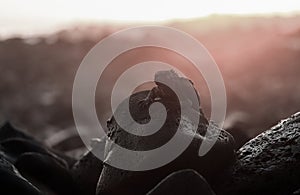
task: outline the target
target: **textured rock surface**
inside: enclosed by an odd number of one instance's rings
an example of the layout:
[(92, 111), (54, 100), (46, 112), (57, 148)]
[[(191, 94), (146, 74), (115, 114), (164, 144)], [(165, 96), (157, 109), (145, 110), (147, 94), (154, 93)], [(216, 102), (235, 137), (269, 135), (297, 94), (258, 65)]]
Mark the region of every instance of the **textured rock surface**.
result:
[(0, 144), (3, 148), (4, 153), (6, 154), (11, 158), (9, 158), (12, 163), (15, 163), (19, 157), (23, 154), (30, 152), (33, 152), (48, 155), (53, 157), (57, 159), (63, 166), (67, 166), (66, 162), (62, 159), (56, 156), (56, 155), (49, 151), (43, 146), (42, 145), (32, 141), (20, 138), (11, 138), (0, 142)]
[(48, 186), (51, 190), (57, 194), (77, 194), (79, 188), (75, 184), (73, 180), (72, 176), (66, 167), (64, 166), (54, 158), (48, 155), (36, 153), (25, 153), (19, 157), (15, 165), (19, 172), (27, 178), (33, 183), (37, 182), (37, 185), (41, 184), (44, 186)]
[(43, 144), (40, 142), (36, 140), (31, 136), (20, 130), (11, 125), (8, 121), (0, 128), (0, 143), (1, 151), (5, 153), (6, 153), (6, 155), (7, 159), (13, 163), (16, 161), (19, 156), (27, 152), (33, 152), (45, 154), (49, 155), (57, 159), (62, 164), (65, 166), (71, 166), (75, 163), (75, 159), (74, 159), (63, 154), (62, 153), (47, 147)]
[(90, 195), (88, 194), (94, 195), (96, 191), (96, 188), (99, 177), (102, 170), (102, 161), (96, 157), (93, 153), (94, 152), (98, 154), (103, 156), (105, 145), (105, 139), (96, 139), (98, 140), (93, 140), (94, 144), (93, 142), (92, 150), (83, 155), (80, 160), (77, 161), (74, 165), (71, 170), (74, 178), (81, 191), (85, 193), (83, 194)]
[[(175, 160), (164, 166), (153, 170), (136, 172), (117, 169), (106, 164), (105, 163), (97, 186), (97, 194), (145, 194), (164, 178), (175, 171), (186, 169), (193, 169), (197, 171), (209, 181), (211, 181), (227, 167), (233, 164), (235, 158), (234, 149), (234, 142), (232, 136), (226, 132), (222, 130), (214, 147), (203, 157), (198, 157), (198, 151), (203, 139), (201, 134), (206, 131), (206, 124), (202, 124), (196, 126), (197, 132), (188, 148), (178, 157)], [(114, 142), (128, 149), (135, 150), (149, 150), (161, 146), (171, 139), (177, 130), (182, 134), (182, 139), (192, 135), (190, 128), (194, 125), (190, 122), (188, 118), (184, 118), (184, 123), (178, 130), (180, 115), (178, 104), (173, 101), (168, 101), (168, 98), (159, 100), (164, 104), (168, 113), (166, 121), (161, 129), (153, 135), (147, 136), (147, 138), (137, 136), (130, 134), (119, 127), (114, 118), (108, 122), (109, 136)], [(145, 91), (130, 96), (130, 108), (132, 116), (135, 120), (141, 123), (147, 123), (149, 120), (148, 108), (140, 109), (138, 102), (146, 97), (149, 92)], [(105, 161), (106, 162), (116, 155), (114, 144), (109, 141), (106, 147), (107, 155)], [(209, 134), (212, 137), (216, 135), (213, 129)], [(199, 117), (203, 117), (199, 112), (195, 112)], [(140, 162), (131, 162), (137, 164)], [(117, 108), (117, 112), (121, 112)]]
[(259, 135), (245, 144), (237, 153), (237, 161), (232, 172), (232, 176), (225, 185), (218, 189), (219, 194), (291, 194), (299, 188), (300, 178), (300, 113), (297, 113), (289, 118), (280, 122), (279, 124)]
[(20, 131), (14, 127), (8, 122), (7, 122), (1, 127), (0, 132), (0, 141), (1, 141), (11, 138), (21, 138), (34, 141), (33, 137), (32, 137), (21, 131)]
[(20, 175), (16, 168), (9, 162), (5, 160), (5, 159), (0, 153), (0, 194), (20, 194), (33, 195), (37, 195), (41, 194), (39, 190)]
[[(39, 188), (42, 193), (51, 194), (53, 193), (58, 194), (75, 193), (79, 192), (76, 187), (75, 183), (69, 171), (69, 165), (73, 164), (74, 159), (71, 158), (47, 147), (29, 135), (13, 127), (10, 123), (7, 123), (0, 128), (0, 152), (2, 157), (17, 168), (17, 169), (26, 179)], [(8, 194), (14, 193), (13, 188), (12, 191), (8, 191)], [(13, 177), (6, 174), (8, 179)], [(24, 194), (20, 192), (17, 194)]]
[(212, 190), (209, 185), (204, 178), (195, 171), (191, 170), (182, 170), (171, 174), (160, 182), (155, 188), (150, 191), (147, 195), (161, 195), (165, 194), (180, 195), (215, 195), (215, 194)]

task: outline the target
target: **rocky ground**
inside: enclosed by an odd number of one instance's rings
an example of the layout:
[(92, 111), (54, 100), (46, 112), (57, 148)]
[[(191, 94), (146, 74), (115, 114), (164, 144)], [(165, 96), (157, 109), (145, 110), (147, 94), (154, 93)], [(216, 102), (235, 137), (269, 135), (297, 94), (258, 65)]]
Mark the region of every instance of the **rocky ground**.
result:
[[(215, 129), (207, 130), (208, 123), (203, 118), (202, 112), (197, 112), (201, 122), (196, 128), (196, 132), (191, 132), (190, 127), (194, 126), (188, 118), (183, 118), (182, 123), (178, 123), (179, 112), (177, 102), (164, 97), (158, 100), (166, 106), (168, 113), (166, 122), (157, 134), (150, 135), (148, 141), (138, 136), (133, 136), (122, 129), (112, 117), (108, 124), (107, 138), (93, 140), (93, 150), (86, 153), (79, 159), (69, 157), (59, 151), (48, 147), (31, 136), (16, 128), (9, 123), (4, 124), (0, 130), (0, 194), (94, 194), (98, 195), (105, 194), (146, 194), (150, 195), (167, 194), (203, 194), (207, 195), (218, 194), (299, 194), (300, 184), (300, 113), (295, 114), (279, 123), (275, 126), (252, 139), (235, 151), (236, 145), (233, 137), (226, 130), (218, 129), (221, 133), (212, 149), (203, 157), (198, 157), (198, 149), (204, 139), (211, 139), (216, 133)], [(183, 140), (195, 134), (187, 149), (173, 161), (168, 164), (157, 169), (145, 171), (128, 171), (115, 168), (107, 164), (118, 155), (115, 143), (134, 150), (144, 150), (155, 147), (169, 140), (174, 134), (179, 129)], [(144, 122), (150, 119), (146, 107), (141, 109), (139, 104), (140, 100), (144, 100), (149, 91), (144, 91), (131, 95), (130, 100), (131, 112), (136, 121)], [(105, 158), (104, 163), (94, 156), (92, 152), (103, 153)], [(139, 160), (135, 162), (137, 166), (149, 157), (140, 156)], [(202, 137), (209, 130), (207, 138)], [(122, 112), (118, 108), (115, 112)]]
[[(221, 15), (189, 20), (168, 22), (164, 25), (184, 31), (200, 41), (208, 50), (216, 62), (222, 74), (226, 88), (227, 104), (226, 129), (236, 129), (232, 132), (241, 134), (244, 140), (248, 140), (274, 125), (280, 120), (300, 110), (300, 87), (299, 83), (300, 65), (300, 14), (288, 17), (269, 17), (259, 16), (255, 17), (247, 16), (242, 17)], [(56, 33), (37, 35), (31, 37), (12, 35), (8, 40), (0, 36), (0, 108), (0, 124), (8, 120), (19, 127), (27, 130), (40, 140), (50, 139), (55, 134), (67, 129), (77, 134), (72, 114), (72, 89), (76, 72), (81, 62), (90, 49), (105, 37), (121, 29), (141, 25), (137, 24), (132, 25), (126, 24), (119, 25), (95, 23), (90, 25), (84, 24), (60, 30)], [(195, 85), (201, 96), (204, 113), (209, 117), (211, 97), (205, 81), (202, 77), (190, 70), (188, 61), (173, 53), (157, 49), (146, 48), (133, 51), (124, 56), (120, 56), (114, 65), (122, 67), (126, 64), (131, 65), (150, 60), (156, 60), (177, 66), (187, 77), (198, 76)], [(104, 83), (102, 89), (99, 81), (95, 99), (100, 122), (105, 122), (111, 116), (110, 107), (106, 100), (110, 97), (110, 88), (120, 70), (114, 69), (103, 78)], [(147, 33), (136, 36), (128, 36), (126, 40), (138, 40), (142, 38), (147, 39)], [(148, 75), (147, 70), (139, 76)], [(200, 55), (195, 51), (189, 51), (195, 55)], [(238, 147), (242, 144), (236, 140)], [(124, 87), (126, 93), (129, 89)], [(242, 132), (237, 130), (242, 128)]]
[[(139, 173), (118, 170), (101, 161), (90, 152), (85, 153), (85, 147), (77, 133), (72, 114), (72, 91), (75, 74), (83, 58), (92, 47), (105, 37), (118, 30), (133, 26), (128, 24), (117, 25), (101, 24), (81, 25), (53, 33), (29, 37), (15, 36), (8, 38), (0, 36), (0, 178), (0, 194), (175, 194), (251, 194), (300, 194), (299, 161), (299, 114), (289, 117), (292, 114), (300, 111), (300, 87), (299, 83), (300, 65), (300, 15), (287, 17), (246, 17), (215, 15), (208, 18), (170, 22), (164, 25), (183, 30), (194, 37), (206, 47), (217, 63), (224, 79), (227, 97), (227, 114), (224, 126), (226, 131), (222, 130), (217, 144), (207, 156), (199, 159), (197, 152), (206, 131), (207, 123), (205, 117), (200, 116), (201, 122), (192, 143), (184, 153), (168, 165), (156, 170)], [(97, 139), (93, 141), (93, 150), (103, 154), (105, 150), (111, 154), (107, 161), (118, 156), (117, 151), (111, 140), (131, 149), (147, 149), (156, 147), (170, 140), (178, 126), (178, 112), (175, 108), (170, 111), (166, 126), (157, 134), (146, 140), (126, 134), (115, 122), (113, 118), (108, 125), (110, 139)], [(179, 65), (189, 76), (194, 74), (185, 68), (189, 65), (185, 59), (164, 50), (145, 48), (138, 50), (134, 50), (119, 58), (114, 65), (122, 67), (126, 64), (135, 64), (151, 59)], [(100, 122), (105, 122), (112, 114), (106, 100), (110, 98), (109, 89), (120, 70), (112, 69), (98, 86), (95, 100)], [(208, 117), (210, 110), (210, 94), (203, 79), (197, 77), (199, 84), (196, 88), (201, 92), (201, 106)], [(134, 100), (132, 106), (137, 121), (148, 121), (147, 111), (138, 109)], [(190, 121), (185, 116), (181, 134), (183, 138), (190, 138)], [(131, 100), (144, 98), (146, 91), (132, 96)], [(125, 39), (148, 38), (147, 33), (135, 37), (131, 36)], [(269, 128), (285, 117), (276, 127)], [(169, 102), (168, 108), (175, 102)], [(139, 76), (149, 73), (146, 71)]]

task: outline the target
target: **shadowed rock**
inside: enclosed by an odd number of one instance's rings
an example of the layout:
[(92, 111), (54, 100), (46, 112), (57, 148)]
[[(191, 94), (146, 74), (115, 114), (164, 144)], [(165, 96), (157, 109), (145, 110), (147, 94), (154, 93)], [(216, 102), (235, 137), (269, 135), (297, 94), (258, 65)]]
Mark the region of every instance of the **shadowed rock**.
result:
[(0, 144), (3, 149), (4, 153), (8, 156), (10, 161), (13, 163), (15, 163), (19, 157), (23, 154), (30, 152), (40, 153), (41, 154), (48, 155), (56, 159), (62, 166), (67, 167), (68, 167), (67, 163), (63, 160), (40, 144), (34, 141), (29, 140), (20, 138), (11, 138), (0, 142)]
[[(24, 132), (16, 128), (8, 122), (6, 122), (0, 129), (0, 144), (2, 147), (2, 151), (6, 152), (7, 156), (10, 161), (14, 163), (17, 157), (22, 154), (26, 152), (35, 152), (44, 154), (48, 154), (52, 156), (58, 157), (63, 160), (67, 162), (68, 166), (72, 166), (75, 162), (75, 159), (65, 155), (60, 152), (47, 147), (42, 143), (38, 141), (31, 136)], [(61, 162), (64, 163), (65, 165), (65, 162)]]
[[(69, 165), (72, 165), (74, 160), (59, 152), (47, 147), (29, 135), (13, 127), (10, 123), (6, 123), (0, 130), (0, 152), (3, 158), (7, 160), (11, 163), (15, 165), (22, 174), (24, 176), (33, 183), (41, 189), (45, 193), (49, 193), (54, 192), (57, 194), (76, 193), (80, 192), (76, 188), (75, 183), (68, 169)], [(6, 175), (9, 180), (10, 176), (6, 174)], [(19, 194), (24, 194), (20, 192)]]
[(9, 162), (5, 160), (5, 159), (1, 154), (0, 156), (0, 185), (1, 183), (0, 190), (0, 194), (14, 194), (35, 195), (39, 195), (41, 194), (39, 190), (20, 175), (16, 168)]
[(16, 163), (16, 166), (20, 173), (33, 182), (37, 181), (37, 184), (41, 183), (45, 186), (47, 186), (51, 189), (58, 194), (79, 194), (78, 188), (75, 183), (69, 171), (59, 162), (54, 158), (48, 155), (36, 153), (25, 153), (19, 157)]
[(160, 182), (160, 183), (151, 190), (147, 195), (161, 195), (165, 194), (180, 195), (184, 194), (185, 195), (215, 195), (215, 194), (212, 190), (209, 185), (203, 177), (196, 172), (192, 170), (182, 170), (171, 174)]
[[(113, 117), (108, 123), (109, 134), (110, 140), (107, 140), (106, 149), (106, 156), (102, 172), (97, 187), (97, 194), (145, 194), (166, 177), (173, 172), (184, 169), (194, 169), (206, 178), (209, 182), (213, 182), (214, 178), (221, 174), (225, 168), (233, 164), (235, 159), (234, 148), (234, 141), (231, 135), (222, 129), (216, 143), (210, 151), (203, 157), (198, 156), (199, 148), (204, 138), (200, 133), (206, 132), (207, 125), (202, 123), (196, 127), (196, 132), (192, 132), (191, 127), (195, 126), (189, 119), (183, 116), (183, 123), (179, 126), (180, 116), (180, 108), (178, 102), (162, 97), (159, 101), (166, 107), (167, 113), (167, 118), (161, 129), (157, 132), (149, 136), (143, 137), (133, 135), (125, 131), (118, 125)], [(115, 158), (118, 153), (113, 142), (128, 149), (135, 150), (150, 150), (161, 146), (170, 140), (177, 130), (181, 133), (182, 140), (186, 139), (196, 133), (187, 149), (173, 161), (168, 164), (156, 169), (152, 170), (135, 172), (118, 169), (106, 164), (113, 158)], [(150, 120), (147, 106), (141, 109), (138, 102), (144, 99), (149, 92), (145, 91), (131, 95), (130, 99), (130, 109), (132, 117), (138, 122), (144, 124)], [(214, 127), (208, 134), (208, 139), (217, 136), (215, 130), (219, 127)], [(137, 162), (131, 162), (139, 166), (140, 161), (145, 162), (147, 158), (142, 157)], [(194, 111), (194, 117), (203, 117), (200, 112)], [(117, 108), (116, 112), (123, 112)], [(141, 131), (146, 130), (141, 128)]]
[(94, 195), (96, 191), (96, 188), (99, 177), (102, 170), (102, 161), (97, 157), (93, 154), (93, 152), (99, 155), (103, 156), (105, 145), (105, 138), (101, 139), (93, 140), (94, 144), (93, 142), (92, 150), (83, 155), (82, 158), (75, 163), (71, 170), (75, 181), (76, 183), (84, 194), (89, 195), (89, 194)]
[(27, 134), (17, 129), (10, 124), (12, 123), (6, 122), (0, 129), (0, 142), (7, 139), (12, 138), (21, 138), (33, 141), (35, 141), (34, 138)]
[(245, 144), (237, 153), (237, 161), (234, 166), (231, 177), (223, 186), (216, 188), (220, 194), (291, 194), (299, 188), (300, 174), (300, 113), (297, 113), (287, 119), (282, 121), (277, 125), (254, 138)]

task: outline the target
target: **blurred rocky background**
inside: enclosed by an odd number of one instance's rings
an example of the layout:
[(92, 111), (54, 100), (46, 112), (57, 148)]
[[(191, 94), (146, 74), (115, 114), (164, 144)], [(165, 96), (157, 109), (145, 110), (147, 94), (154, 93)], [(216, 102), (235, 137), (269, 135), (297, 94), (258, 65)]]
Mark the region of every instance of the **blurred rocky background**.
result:
[[(235, 1), (193, 0), (179, 1), (140, 1), (136, 0), (120, 1), (116, 0), (106, 1), (74, 1), (0, 0), (0, 194), (152, 194), (208, 194), (300, 194), (300, 111), (300, 10), (299, 2), (292, 0), (280, 1), (269, 0)], [(117, 77), (132, 65), (149, 60), (165, 62), (178, 69), (192, 80), (200, 96), (202, 111), (209, 120), (211, 109), (211, 96), (203, 77), (191, 69), (191, 62), (184, 57), (167, 49), (151, 47), (136, 48), (121, 54), (112, 61), (98, 81), (95, 102), (98, 117), (106, 131), (109, 138), (93, 138), (90, 143), (92, 151), (88, 151), (78, 135), (74, 122), (72, 111), (72, 89), (77, 69), (88, 52), (101, 40), (119, 30), (148, 24), (172, 27), (186, 32), (201, 42), (208, 50), (216, 62), (224, 79), (227, 95), (227, 112), (224, 127), (215, 145), (205, 157), (198, 157), (198, 149), (203, 140), (202, 133), (207, 132), (212, 138), (217, 128), (208, 130), (206, 120), (201, 113), (202, 123), (198, 127), (196, 135), (187, 149), (176, 159), (167, 165), (154, 170), (139, 172), (128, 171), (111, 167), (108, 162), (118, 156), (117, 147), (111, 141), (131, 149), (148, 148), (157, 143), (163, 143), (173, 135), (179, 111), (170, 96), (161, 97), (159, 101), (163, 102), (169, 111), (167, 120), (160, 132), (147, 140), (126, 134), (113, 118), (110, 106), (111, 91)], [(134, 88), (135, 94), (131, 95), (131, 112), (138, 123), (147, 118), (148, 108), (140, 110), (139, 103), (149, 93), (142, 90), (150, 90), (154, 85), (150, 82)], [(165, 39), (172, 41), (167, 37), (160, 37), (145, 32), (125, 37), (119, 41)], [(189, 119), (185, 118), (184, 127), (181, 136), (182, 140), (191, 136)], [(87, 118), (81, 132), (84, 136), (89, 134), (93, 128)], [(120, 92), (128, 91), (130, 82), (124, 81)], [(191, 56), (200, 56), (198, 52), (185, 47)], [(93, 151), (105, 157), (104, 163), (94, 156)], [(149, 73), (145, 71), (136, 76), (142, 78)], [(82, 116), (88, 116), (82, 108)], [(106, 128), (106, 120), (111, 117)], [(133, 165), (140, 165), (138, 160)]]
[[(202, 19), (184, 20), (165, 23), (162, 24), (185, 31), (199, 40), (208, 50), (214, 58), (220, 69), (224, 79), (227, 92), (228, 104), (225, 126), (233, 135), (245, 140), (256, 135), (275, 124), (281, 119), (289, 116), (300, 109), (300, 88), (299, 84), (300, 66), (300, 14), (287, 17), (241, 16), (230, 16), (214, 15)], [(79, 25), (52, 33), (23, 37), (19, 36), (3, 37), (0, 42), (0, 118), (2, 123), (8, 120), (19, 127), (28, 131), (41, 140), (52, 145), (64, 136), (63, 132), (58, 136), (54, 137), (55, 133), (67, 131), (76, 134), (72, 113), (71, 101), (73, 81), (77, 70), (83, 58), (91, 48), (103, 38), (120, 29), (139, 25), (111, 24), (99, 24)], [(105, 121), (110, 115), (109, 108), (104, 100), (109, 94), (105, 87), (98, 90), (96, 94), (96, 105), (100, 120)], [(210, 98), (205, 82), (202, 86), (195, 86), (200, 92), (202, 106), (206, 115), (209, 116), (210, 110)], [(129, 59), (136, 58), (142, 59), (145, 55), (164, 55), (168, 58), (169, 53), (163, 53), (150, 50), (141, 50), (123, 58), (122, 63), (126, 61), (130, 63)], [(147, 35), (137, 35), (137, 37), (128, 37), (128, 39), (147, 38)], [(182, 69), (187, 65), (182, 60)], [(174, 57), (169, 55), (170, 63)]]

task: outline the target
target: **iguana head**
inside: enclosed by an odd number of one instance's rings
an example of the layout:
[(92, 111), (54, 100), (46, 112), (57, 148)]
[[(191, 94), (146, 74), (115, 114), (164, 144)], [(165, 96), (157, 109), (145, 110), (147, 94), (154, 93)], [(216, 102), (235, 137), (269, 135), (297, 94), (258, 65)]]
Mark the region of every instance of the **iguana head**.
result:
[(176, 82), (176, 81), (179, 77), (179, 75), (172, 69), (170, 70), (159, 71), (155, 73), (155, 79), (154, 77), (155, 82), (157, 85), (161, 85), (163, 83), (170, 83), (170, 81), (172, 82)]

